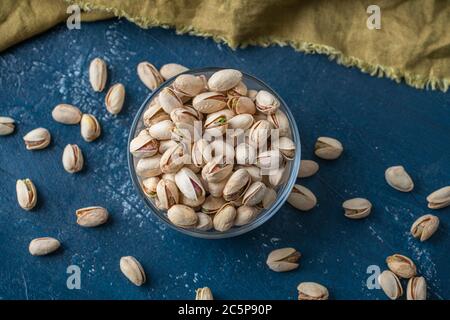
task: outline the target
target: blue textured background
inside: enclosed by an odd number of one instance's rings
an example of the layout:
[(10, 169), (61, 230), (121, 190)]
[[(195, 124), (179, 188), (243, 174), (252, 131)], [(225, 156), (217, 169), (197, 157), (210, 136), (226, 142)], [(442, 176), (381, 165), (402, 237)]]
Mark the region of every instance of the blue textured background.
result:
[[(435, 212), (441, 219), (440, 229), (427, 243), (420, 243), (409, 235), (409, 227), (417, 217), (428, 212), (425, 196), (439, 187), (450, 184), (450, 95), (439, 92), (421, 91), (383, 79), (379, 79), (337, 65), (323, 56), (305, 56), (288, 47), (255, 48), (233, 51), (208, 39), (177, 35), (172, 31), (159, 29), (143, 30), (126, 21), (108, 21), (83, 25), (81, 30), (68, 31), (64, 25), (0, 54), (0, 114), (11, 116), (18, 122), (15, 134), (0, 138), (0, 299), (192, 299), (196, 287), (210, 286), (218, 299), (296, 299), (296, 285), (302, 281), (317, 281), (327, 286), (333, 299), (386, 299), (381, 290), (370, 290), (366, 288), (367, 266), (375, 264), (385, 269), (384, 257), (397, 252), (410, 256), (428, 281), (430, 298), (450, 298), (449, 208)], [(312, 150), (316, 136), (327, 135), (341, 139), (346, 149), (340, 160), (329, 162), (318, 159), (321, 168), (319, 174), (301, 182), (315, 192), (319, 201), (317, 208), (307, 213), (296, 212), (288, 204), (271, 220), (256, 230), (238, 238), (216, 241), (199, 240), (182, 235), (164, 226), (147, 211), (132, 186), (126, 163), (127, 135), (135, 113), (148, 93), (136, 76), (136, 65), (144, 59), (160, 67), (163, 63), (178, 62), (190, 67), (223, 66), (241, 69), (264, 80), (282, 95), (297, 117), (303, 144), (303, 159), (314, 158)], [(103, 106), (104, 93), (96, 94), (90, 89), (87, 72), (90, 59), (103, 56), (109, 65), (110, 83), (121, 82), (128, 88), (124, 111), (116, 117), (108, 114)], [(95, 114), (102, 123), (103, 133), (100, 139), (89, 145), (81, 139), (78, 126), (65, 126), (52, 121), (51, 109), (61, 102), (76, 104), (82, 111)], [(265, 265), (266, 256), (272, 249), (293, 246), (303, 253), (299, 270), (283, 274), (271, 272)], [(82, 229), (75, 224), (74, 209), (90, 205), (101, 205), (108, 208), (112, 216), (109, 224), (96, 229)], [(417, 185), (413, 193), (403, 194), (388, 187), (384, 180), (384, 170), (390, 165), (404, 164)], [(141, 288), (131, 285), (119, 271), (119, 257), (132, 254), (141, 261), (149, 277), (149, 283)], [(27, 177), (35, 181), (39, 195), (39, 205), (31, 213), (18, 208), (15, 192), (16, 179)], [(375, 207), (372, 215), (364, 221), (352, 221), (343, 217), (341, 201), (356, 196), (368, 197)], [(86, 159), (86, 169), (80, 174), (70, 175), (64, 171), (61, 162), (62, 151), (67, 142), (80, 144)], [(27, 250), (30, 239), (49, 235), (61, 240), (64, 248), (53, 256), (32, 257)], [(53, 141), (49, 148), (35, 152), (26, 151), (22, 139), (25, 133), (39, 125), (51, 130)], [(81, 290), (67, 290), (66, 285), (66, 268), (73, 263), (81, 267), (82, 274)]]

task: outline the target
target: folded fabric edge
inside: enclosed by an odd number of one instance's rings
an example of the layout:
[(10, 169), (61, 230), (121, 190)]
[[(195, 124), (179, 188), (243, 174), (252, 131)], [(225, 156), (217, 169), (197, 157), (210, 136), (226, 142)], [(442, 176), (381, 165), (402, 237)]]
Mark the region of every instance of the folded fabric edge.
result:
[(424, 76), (405, 71), (398, 68), (387, 66), (369, 63), (357, 57), (346, 55), (333, 47), (322, 44), (318, 44), (305, 41), (290, 41), (282, 40), (270, 37), (260, 37), (256, 39), (235, 43), (224, 37), (199, 30), (192, 26), (181, 25), (177, 24), (169, 24), (163, 23), (154, 18), (142, 17), (133, 17), (124, 11), (116, 8), (99, 5), (84, 1), (76, 0), (63, 0), (69, 3), (78, 4), (84, 11), (99, 10), (111, 13), (120, 18), (123, 17), (143, 28), (160, 27), (168, 29), (173, 27), (177, 34), (186, 34), (197, 36), (212, 38), (215, 42), (224, 43), (234, 49), (239, 47), (244, 48), (250, 45), (266, 47), (275, 44), (281, 46), (291, 46), (297, 51), (307, 54), (323, 54), (328, 56), (330, 60), (334, 60), (339, 64), (348, 67), (356, 67), (364, 73), (379, 77), (385, 77), (400, 83), (403, 79), (406, 84), (417, 89), (429, 89), (434, 90), (438, 89), (445, 92), (449, 89), (450, 83), (450, 78), (440, 78), (432, 76)]

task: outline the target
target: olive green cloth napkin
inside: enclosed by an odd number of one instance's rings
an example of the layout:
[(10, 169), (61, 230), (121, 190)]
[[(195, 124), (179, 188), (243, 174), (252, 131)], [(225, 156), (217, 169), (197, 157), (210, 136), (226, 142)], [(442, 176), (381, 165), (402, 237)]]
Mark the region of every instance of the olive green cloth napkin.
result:
[[(217, 41), (222, 41), (234, 48), (239, 46), (256, 45), (268, 46), (272, 44), (289, 45), (302, 52), (324, 54), (346, 66), (354, 66), (374, 76), (386, 76), (399, 82), (403, 80), (412, 87), (448, 90), (450, 83), (450, 0), (381, 0), (377, 1), (351, 0), (87, 0), (64, 0), (68, 3), (80, 5), (84, 10), (92, 10), (111, 13), (119, 17), (125, 17), (142, 27), (164, 26), (176, 28), (177, 32), (212, 37)], [(44, 30), (64, 19), (65, 7), (61, 0), (1, 0), (0, 9), (0, 50), (27, 37)], [(371, 13), (367, 13), (367, 8), (374, 4), (379, 5), (381, 16), (381, 29), (369, 29), (366, 23)], [(10, 3), (23, 3), (29, 8), (33, 8), (33, 14), (23, 13), (18, 6)], [(6, 30), (12, 34), (5, 35)], [(5, 6), (4, 2), (11, 4)]]

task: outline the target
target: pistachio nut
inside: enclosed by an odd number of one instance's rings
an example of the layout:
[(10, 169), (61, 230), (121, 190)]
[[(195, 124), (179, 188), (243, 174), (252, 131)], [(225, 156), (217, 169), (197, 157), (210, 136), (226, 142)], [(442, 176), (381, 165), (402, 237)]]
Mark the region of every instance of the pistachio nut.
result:
[(204, 288), (198, 288), (196, 291), (196, 296), (195, 300), (214, 300), (211, 290), (207, 287), (202, 287)]
[(171, 135), (171, 139), (175, 140), (176, 141), (185, 143), (190, 145), (196, 136), (195, 133), (196, 128), (194, 125), (182, 122), (176, 122), (178, 123), (174, 123), (174, 127), (172, 128)]
[(37, 202), (37, 192), (35, 187), (33, 183), (30, 179), (19, 179), (16, 183), (16, 189), (17, 199), (20, 207), (25, 210), (30, 210), (34, 208)]
[(201, 206), (205, 201), (206, 198), (205, 195), (201, 195), (196, 199), (190, 199), (185, 196), (181, 192), (180, 197), (180, 203), (189, 207), (194, 208), (195, 211), (198, 211), (201, 207)]
[(426, 300), (427, 298), (427, 286), (426, 281), (424, 277), (413, 277), (409, 279), (406, 290), (407, 300)]
[(168, 219), (175, 225), (182, 228), (191, 228), (196, 226), (198, 222), (198, 217), (194, 210), (190, 207), (185, 205), (180, 204), (176, 204), (171, 207), (167, 210)]
[(278, 133), (279, 137), (290, 136), (291, 132), (289, 121), (285, 113), (279, 109), (274, 113), (270, 114), (267, 115), (267, 121), (268, 121), (272, 124), (273, 128), (278, 129)]
[(306, 178), (314, 175), (319, 170), (319, 166), (318, 163), (312, 160), (301, 160), (300, 168), (298, 174), (298, 178)]
[(266, 185), (262, 182), (253, 182), (249, 187), (243, 197), (242, 200), (243, 205), (250, 206), (254, 206), (262, 202), (263, 199), (265, 194), (266, 189)]
[(302, 282), (297, 286), (298, 294), (298, 300), (328, 300), (329, 294), (328, 289), (322, 285), (314, 282)]
[(147, 130), (140, 134), (133, 139), (130, 143), (129, 151), (137, 158), (150, 157), (155, 155), (159, 150), (159, 141), (154, 138), (149, 134)]
[(272, 149), (278, 149), (279, 151), (285, 159), (289, 160), (293, 160), (295, 157), (295, 153), (296, 147), (294, 143), (290, 138), (286, 137), (279, 137), (281, 138), (275, 140), (272, 144)]
[(139, 159), (139, 160), (136, 165), (136, 174), (141, 177), (145, 178), (159, 176), (162, 172), (160, 166), (161, 155), (157, 155), (150, 157), (143, 158)]
[(168, 114), (170, 114), (174, 109), (183, 107), (183, 103), (182, 101), (177, 95), (174, 90), (168, 87), (164, 87), (166, 88), (162, 89), (158, 96), (159, 103), (164, 111)]
[(47, 255), (55, 251), (60, 247), (60, 243), (57, 239), (50, 237), (43, 237), (39, 238), (36, 238), (31, 241), (29, 245), (29, 251), (31, 255), (36, 256), (40, 256)]
[(229, 98), (242, 96), (246, 96), (248, 92), (248, 88), (247, 87), (243, 81), (240, 81), (236, 86), (232, 88), (227, 91), (227, 95)]
[(29, 132), (23, 137), (26, 147), (27, 150), (37, 150), (46, 148), (50, 143), (51, 139), (51, 137), (50, 133), (47, 129), (43, 128), (37, 128)]
[(294, 185), (293, 189), (287, 200), (289, 204), (290, 204), (297, 209), (298, 209), (302, 211), (308, 211), (315, 207), (317, 203), (317, 200), (314, 194), (307, 188), (301, 185), (295, 184), (297, 185)]
[(234, 131), (232, 135), (234, 137), (240, 136), (240, 135), (244, 134), (246, 130), (250, 129), (254, 122), (254, 117), (250, 114), (239, 114), (229, 119), (228, 124), (229, 129), (233, 129)]
[(75, 173), (81, 171), (83, 168), (84, 162), (84, 158), (81, 149), (75, 144), (68, 144), (65, 148), (63, 152), (62, 160), (63, 166), (66, 171), (70, 173)]
[(185, 145), (179, 143), (165, 151), (161, 158), (160, 165), (162, 173), (175, 173), (179, 171), (189, 160), (189, 155)]
[(52, 118), (56, 121), (60, 123), (69, 125), (76, 124), (80, 123), (82, 115), (81, 111), (76, 107), (72, 105), (68, 104), (58, 104), (52, 111)]
[(169, 180), (161, 179), (158, 184), (157, 187), (157, 196), (160, 203), (160, 208), (164, 209), (168, 209), (172, 206), (179, 203), (179, 194), (178, 189), (174, 181)]
[(146, 127), (150, 127), (154, 124), (165, 120), (170, 120), (170, 116), (164, 111), (159, 103), (159, 101), (158, 97), (155, 97), (150, 103), (143, 115), (143, 120), (144, 124)]
[(233, 168), (233, 164), (227, 164), (224, 158), (219, 156), (215, 158), (209, 162), (203, 167), (202, 171), (202, 175), (203, 179), (209, 182), (216, 183), (221, 181), (229, 177), (232, 172)]
[(287, 247), (289, 248), (276, 249), (272, 251), (268, 256), (266, 263), (270, 269), (276, 272), (284, 272), (293, 270), (299, 267), (298, 262), (302, 254), (295, 249)]
[(202, 212), (197, 212), (198, 220), (197, 224), (195, 228), (198, 230), (205, 231), (207, 231), (213, 228), (213, 224), (212, 219), (209, 215)]
[(139, 286), (143, 285), (146, 281), (146, 275), (144, 270), (140, 262), (135, 258), (131, 256), (125, 256), (121, 257), (119, 265), (120, 265), (120, 269), (127, 279), (135, 285)]
[(235, 167), (235, 170), (242, 169), (242, 168), (247, 170), (251, 177), (252, 182), (261, 181), (262, 181), (263, 177), (262, 173), (260, 168), (254, 165), (248, 166), (243, 166), (239, 165)]
[(204, 153), (204, 157), (207, 162), (210, 161), (215, 158), (223, 158), (223, 161), (230, 164), (233, 164), (234, 162), (235, 153), (233, 145), (223, 141), (222, 139), (217, 139), (212, 142), (206, 146), (206, 149)]
[(228, 180), (223, 190), (223, 196), (226, 201), (233, 201), (238, 199), (242, 197), (247, 191), (251, 184), (251, 178), (247, 170), (243, 169), (239, 169), (232, 174)]
[(398, 276), (402, 278), (406, 278), (408, 279), (416, 275), (417, 274), (417, 270), (416, 266), (413, 261), (409, 258), (403, 255), (397, 254), (392, 255), (386, 258), (386, 262), (388, 266), (389, 269)]
[(166, 173), (162, 174), (161, 177), (163, 179), (167, 179), (172, 181), (175, 182), (175, 174), (171, 173), (170, 174)]
[(157, 196), (157, 186), (160, 180), (160, 178), (158, 177), (149, 177), (151, 178), (147, 178), (142, 181), (142, 189), (147, 196), (151, 198), (153, 198)]
[(91, 61), (89, 69), (89, 79), (92, 87), (94, 91), (99, 92), (103, 91), (105, 87), (107, 79), (107, 66), (104, 60), (100, 58), (96, 58)]
[(155, 90), (158, 87), (164, 82), (164, 78), (163, 77), (153, 64), (145, 61), (140, 63), (139, 63), (137, 67), (137, 72), (138, 76), (142, 82), (147, 88), (151, 90)]
[(105, 223), (108, 219), (109, 215), (108, 210), (104, 208), (99, 206), (90, 206), (92, 207), (81, 208), (77, 210), (76, 209), (77, 224), (83, 227), (96, 227), (101, 225)]
[(0, 116), (0, 136), (12, 134), (11, 133), (14, 131), (15, 127), (15, 122), (13, 118)]
[(414, 183), (410, 176), (406, 171), (403, 166), (393, 166), (388, 168), (385, 172), (385, 178), (388, 184), (395, 189), (403, 192), (407, 192), (411, 191), (414, 187)]
[(100, 136), (101, 132), (101, 127), (98, 121), (95, 117), (94, 115), (88, 114), (83, 114), (80, 125), (80, 129), (81, 135), (86, 142), (91, 142), (95, 140)]
[(167, 140), (171, 139), (172, 135), (172, 131), (174, 127), (174, 123), (170, 120), (163, 120), (163, 121), (153, 124), (148, 130), (151, 136), (159, 140)]
[(182, 107), (184, 108), (177, 108), (172, 111), (170, 115), (171, 120), (175, 123), (185, 123), (193, 125), (197, 121), (201, 121), (202, 119), (202, 115), (196, 110), (190, 107), (186, 106)]
[(216, 72), (209, 78), (208, 83), (208, 88), (212, 91), (224, 92), (229, 90), (237, 86), (241, 82), (242, 78), (242, 74), (240, 71), (232, 69), (223, 69)]
[(259, 148), (267, 144), (267, 142), (271, 134), (272, 125), (268, 121), (263, 119), (258, 121), (254, 123), (250, 129), (249, 134), (249, 142), (257, 148)]
[(205, 114), (209, 114), (214, 113), (226, 108), (227, 104), (227, 98), (224, 94), (216, 92), (205, 92), (198, 95), (193, 98), (192, 103), (193, 108), (200, 112)]
[(253, 101), (257, 100), (256, 99), (256, 98), (258, 91), (253, 89), (249, 89), (251, 90), (247, 90), (247, 96)]
[(205, 81), (203, 77), (197, 76), (190, 74), (183, 74), (178, 76), (173, 83), (173, 87), (176, 92), (188, 97), (193, 97), (201, 93), (205, 88)]
[(191, 200), (197, 200), (200, 198), (204, 198), (206, 193), (199, 178), (188, 168), (184, 167), (175, 174), (175, 181), (178, 188), (183, 195), (185, 197)]
[(278, 99), (272, 94), (264, 90), (260, 90), (257, 94), (255, 100), (257, 110), (265, 114), (272, 114), (276, 112), (280, 106), (280, 103)]
[(256, 164), (259, 168), (263, 169), (272, 170), (276, 170), (284, 167), (284, 161), (282, 155), (279, 150), (269, 150), (259, 153), (256, 160)]
[(170, 64), (166, 64), (161, 67), (160, 72), (161, 76), (166, 80), (167, 80), (180, 74), (184, 72), (190, 70), (184, 66), (181, 65), (176, 63), (168, 63)]
[(175, 146), (179, 144), (179, 142), (172, 140), (163, 140), (159, 141), (159, 148), (158, 152), (161, 154), (163, 154), (169, 149), (174, 146)]
[(439, 224), (440, 221), (438, 217), (430, 214), (426, 214), (417, 219), (413, 224), (411, 228), (411, 234), (416, 238), (420, 239), (420, 241), (424, 241), (428, 239), (435, 233), (438, 228)]
[(385, 293), (391, 300), (395, 300), (402, 296), (403, 294), (403, 290), (400, 281), (396, 275), (392, 272), (388, 270), (384, 270), (378, 277), (378, 282), (382, 289)]
[[(268, 176), (267, 175), (263, 176), (266, 178), (268, 177), (268, 181), (272, 187), (276, 188), (285, 183), (287, 177), (288, 171), (287, 171), (285, 166), (272, 170), (269, 171)], [(260, 171), (265, 171), (263, 170), (262, 170)]]
[(337, 140), (333, 138), (327, 137), (319, 137), (316, 142), (315, 145), (315, 155), (319, 157), (320, 158), (328, 160), (333, 160), (339, 158), (343, 151), (343, 147), (341, 143)]
[(367, 199), (361, 198), (354, 198), (345, 201), (342, 206), (343, 206), (345, 212), (344, 214), (347, 218), (354, 219), (361, 219), (367, 217), (370, 213), (372, 208), (372, 204)]
[(450, 205), (450, 186), (446, 186), (437, 190), (430, 194), (427, 198), (428, 203), (428, 207), (431, 209), (438, 209), (446, 207)]
[(228, 127), (228, 121), (231, 117), (227, 116), (230, 114), (226, 110), (222, 110), (211, 114), (209, 114), (204, 123), (204, 134), (212, 136), (222, 136), (226, 131)]
[(235, 208), (232, 204), (228, 203), (224, 205), (217, 211), (217, 212), (213, 219), (213, 221), (214, 229), (218, 231), (223, 232), (228, 230), (234, 225), (234, 221), (236, 217), (236, 210)]
[(247, 224), (251, 222), (258, 216), (259, 212), (258, 208), (249, 206), (247, 205), (242, 205), (244, 206), (239, 206), (236, 211), (236, 217), (234, 223), (235, 226), (242, 226)]
[(209, 215), (213, 215), (226, 203), (223, 197), (214, 197), (213, 195), (209, 195), (204, 202), (201, 207), (201, 212)]
[(236, 96), (231, 98), (230, 98), (227, 103), (228, 108), (238, 115), (241, 114), (248, 114), (252, 115), (256, 113), (256, 108), (254, 103), (250, 98), (243, 96)]
[(245, 143), (240, 143), (236, 148), (235, 156), (236, 158), (236, 163), (242, 165), (252, 165), (256, 163), (256, 158), (257, 152), (255, 148), (249, 144)]
[(114, 115), (120, 113), (121, 109), (122, 110), (125, 99), (125, 88), (123, 84), (119, 83), (112, 85), (105, 97), (105, 105), (108, 112)]
[(191, 155), (192, 164), (196, 166), (197, 167), (202, 168), (206, 162), (205, 159), (204, 154), (205, 156), (205, 151), (208, 150), (208, 142), (204, 139), (200, 139), (193, 143)]
[(215, 197), (221, 197), (223, 196), (223, 192), (227, 182), (227, 180), (226, 179), (216, 183), (208, 182), (207, 183), (207, 188), (210, 194)]
[(277, 197), (277, 193), (274, 189), (270, 188), (266, 188), (266, 190), (262, 203), (262, 208), (266, 209), (270, 208), (275, 201)]

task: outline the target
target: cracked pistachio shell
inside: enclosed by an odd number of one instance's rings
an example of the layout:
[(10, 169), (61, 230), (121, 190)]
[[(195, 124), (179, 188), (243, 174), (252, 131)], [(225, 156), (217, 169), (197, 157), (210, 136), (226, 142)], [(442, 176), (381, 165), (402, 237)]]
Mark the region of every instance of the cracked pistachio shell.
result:
[(120, 83), (119, 83), (112, 85), (105, 97), (105, 105), (108, 112), (114, 115), (120, 113), (121, 109), (122, 110), (125, 99), (125, 94), (126, 94), (124, 85)]
[(198, 288), (196, 291), (196, 296), (195, 300), (214, 300), (213, 295), (210, 289), (211, 288), (205, 287), (201, 288)]
[(337, 140), (333, 138), (327, 137), (319, 137), (316, 142), (315, 145), (315, 155), (320, 158), (328, 160), (333, 160), (339, 158), (343, 151), (343, 147), (341, 143)]
[(175, 91), (180, 93), (185, 96), (189, 97), (193, 97), (199, 94), (205, 90), (205, 82), (203, 77), (197, 76), (190, 74), (183, 74), (178, 76), (173, 83), (173, 87)]
[(298, 174), (298, 178), (306, 178), (312, 176), (319, 171), (319, 167), (318, 163), (312, 160), (301, 160), (300, 168)]
[(170, 120), (163, 120), (163, 121), (153, 124), (148, 130), (151, 136), (159, 140), (170, 140), (172, 136), (172, 131), (174, 127), (174, 123)]
[(298, 262), (302, 254), (295, 249), (287, 247), (289, 248), (276, 249), (272, 251), (268, 256), (266, 263), (270, 269), (276, 272), (284, 272), (293, 270), (299, 267), (299, 263)]
[(317, 203), (317, 200), (314, 194), (307, 188), (301, 185), (295, 184), (297, 185), (294, 185), (293, 189), (287, 200), (292, 206), (302, 211), (308, 211), (315, 207)]
[(163, 140), (159, 141), (159, 148), (158, 152), (161, 154), (164, 154), (165, 150), (166, 151), (172, 147), (178, 144), (179, 142), (172, 140)]
[(250, 175), (251, 177), (252, 182), (261, 181), (262, 181), (263, 177), (260, 168), (254, 165), (248, 166), (237, 165), (235, 168), (236, 172), (239, 169), (246, 169)]
[(236, 200), (240, 198), (245, 194), (249, 187), (251, 183), (251, 177), (246, 169), (239, 169), (232, 174), (228, 180), (223, 190), (223, 196), (226, 201), (232, 201)]
[(171, 120), (175, 123), (185, 123), (189, 124), (194, 125), (196, 121), (201, 121), (202, 119), (202, 115), (196, 110), (190, 107), (186, 106), (182, 107), (184, 108), (178, 108), (173, 110), (170, 115)]
[(450, 205), (450, 186), (446, 186), (437, 190), (430, 194), (427, 198), (428, 203), (428, 207), (431, 209), (438, 209), (446, 207)]
[(226, 202), (225, 201), (222, 197), (215, 197), (211, 195), (209, 195), (204, 202), (201, 207), (201, 212), (206, 214), (211, 215), (215, 214)]
[(257, 110), (265, 114), (272, 114), (276, 112), (280, 106), (280, 102), (279, 101), (274, 95), (269, 92), (264, 90), (260, 90), (257, 94), (255, 100)]
[(272, 169), (269, 173), (268, 179), (271, 186), (275, 188), (279, 186), (283, 183), (284, 183), (287, 177), (286, 174), (287, 176), (288, 171), (286, 171), (286, 167), (280, 167), (280, 168), (273, 170)]
[(30, 179), (19, 179), (16, 183), (16, 189), (17, 199), (20, 207), (25, 210), (30, 210), (34, 208), (37, 202), (37, 192), (35, 187), (33, 183)]
[(256, 121), (256, 119), (255, 118), (255, 122), (250, 129), (249, 134), (249, 143), (253, 145), (257, 148), (259, 148), (267, 144), (267, 142), (271, 134), (272, 124), (268, 121), (263, 119), (261, 120)]
[(255, 182), (251, 184), (246, 192), (243, 197), (242, 200), (243, 205), (250, 206), (254, 206), (258, 204), (263, 200), (265, 193), (266, 189), (266, 185), (264, 183), (260, 182)]
[(143, 120), (145, 127), (149, 127), (156, 123), (160, 122), (164, 120), (170, 120), (170, 115), (165, 112), (164, 111), (159, 103), (159, 101), (158, 97), (156, 97), (152, 99), (143, 115)]
[(256, 165), (260, 168), (262, 169), (271, 170), (276, 170), (284, 167), (284, 160), (282, 155), (280, 151), (278, 150), (269, 150), (267, 151), (261, 152), (257, 157)]
[(248, 92), (248, 89), (244, 82), (240, 81), (236, 86), (232, 88), (227, 91), (227, 96), (230, 98), (242, 96), (246, 96)]
[(191, 228), (196, 226), (198, 222), (198, 216), (192, 208), (188, 206), (180, 204), (176, 204), (169, 208), (167, 212), (168, 218), (173, 224), (179, 227), (184, 228)]
[(188, 151), (184, 145), (179, 143), (165, 151), (161, 158), (160, 163), (161, 171), (164, 173), (175, 173), (179, 171), (189, 160), (189, 156)]
[(95, 140), (100, 136), (101, 132), (101, 127), (96, 117), (90, 114), (83, 114), (81, 121), (80, 128), (81, 135), (86, 142), (91, 142)]
[(256, 98), (258, 91), (253, 89), (251, 89), (247, 91), (247, 95), (253, 102), (254, 100), (255, 102)]
[(196, 128), (191, 124), (180, 122), (176, 122), (178, 123), (174, 123), (174, 127), (172, 129), (171, 135), (171, 139), (175, 140), (176, 141), (191, 145), (195, 137), (195, 130)]
[(215, 197), (221, 197), (223, 196), (223, 192), (227, 182), (227, 180), (226, 179), (216, 183), (209, 182), (205, 182), (207, 183), (207, 188), (210, 194)]
[(256, 108), (254, 103), (250, 98), (243, 96), (236, 96), (238, 97), (233, 97), (228, 100), (227, 104), (228, 108), (238, 115), (243, 114), (248, 114), (252, 115), (256, 113)]
[(201, 195), (196, 199), (190, 199), (186, 197), (181, 193), (180, 196), (180, 203), (189, 207), (194, 208), (195, 211), (198, 211), (204, 202), (206, 198), (205, 195)]
[(370, 213), (372, 208), (372, 204), (367, 199), (361, 198), (354, 198), (345, 201), (342, 206), (343, 207), (345, 212), (344, 214), (347, 218), (354, 219), (361, 219), (367, 217)]
[(298, 294), (298, 300), (328, 300), (329, 294), (328, 289), (324, 286), (320, 284), (313, 282), (302, 282), (297, 286)]
[(130, 151), (134, 156), (138, 158), (149, 157), (154, 156), (159, 150), (159, 141), (154, 138), (149, 134), (147, 130), (145, 130), (133, 139), (130, 143), (130, 148), (129, 146)]
[(76, 209), (77, 224), (83, 227), (96, 227), (101, 225), (107, 222), (109, 215), (108, 211), (104, 208), (99, 206), (90, 206), (92, 207), (81, 208), (77, 210)]
[(402, 278), (406, 278), (408, 279), (416, 275), (417, 273), (417, 269), (413, 261), (409, 258), (403, 255), (397, 254), (392, 255), (386, 258), (386, 262), (388, 266), (389, 269), (398, 276)]
[(239, 114), (229, 119), (228, 124), (229, 129), (233, 129), (234, 131), (232, 134), (233, 138), (234, 137), (240, 136), (246, 132), (246, 130), (250, 129), (254, 122), (254, 119), (252, 115), (248, 114)]
[(403, 290), (400, 281), (396, 275), (392, 272), (388, 270), (384, 270), (378, 277), (378, 282), (384, 292), (391, 300), (395, 300), (402, 296), (403, 294)]
[(166, 88), (162, 89), (158, 96), (159, 103), (164, 111), (168, 114), (170, 114), (174, 109), (183, 107), (183, 103), (182, 101), (177, 95), (174, 90), (168, 87), (164, 87)]
[(43, 128), (37, 128), (29, 132), (23, 137), (26, 147), (27, 150), (37, 150), (46, 148), (50, 143), (51, 139), (51, 137), (50, 133), (47, 129)]
[(204, 139), (200, 139), (195, 142), (194, 143), (192, 147), (191, 157), (192, 163), (193, 165), (199, 168), (202, 168), (207, 161), (205, 157), (205, 153), (208, 149), (208, 145), (209, 143)]
[(203, 179), (209, 182), (216, 183), (221, 181), (229, 177), (232, 172), (233, 168), (233, 163), (227, 163), (223, 157), (220, 156), (215, 158), (210, 161), (203, 167), (202, 171), (202, 175)]
[(78, 124), (81, 120), (82, 114), (78, 107), (68, 104), (58, 104), (52, 111), (52, 118), (56, 121), (60, 123), (69, 125)]
[(388, 168), (385, 172), (385, 178), (388, 184), (395, 189), (404, 192), (408, 192), (414, 189), (414, 185), (413, 181), (410, 176), (406, 171), (403, 166), (393, 166)]
[(424, 241), (428, 239), (435, 233), (438, 228), (439, 224), (440, 221), (438, 217), (430, 214), (427, 214), (422, 216), (416, 220), (413, 224), (411, 228), (411, 234), (416, 238), (420, 239), (420, 241)]
[(167, 210), (168, 209), (172, 206), (179, 203), (179, 194), (178, 189), (174, 181), (170, 180), (161, 179), (157, 185), (157, 186), (156, 190), (158, 199), (160, 204), (160, 208)]
[(296, 147), (294, 143), (290, 138), (285, 137), (281, 137), (273, 143), (273, 147), (274, 149), (278, 149), (282, 155), (286, 160), (293, 160), (295, 156), (295, 153)]
[(209, 114), (214, 113), (223, 109), (227, 107), (227, 98), (224, 94), (216, 92), (204, 92), (194, 97), (192, 102), (193, 108), (200, 112), (205, 114)]
[(214, 73), (208, 80), (208, 87), (210, 91), (214, 91), (223, 92), (227, 91), (237, 86), (242, 79), (242, 74), (240, 71), (232, 69), (224, 69)]
[(75, 144), (68, 144), (65, 148), (63, 152), (62, 160), (63, 166), (66, 171), (70, 173), (74, 173), (78, 172), (82, 170), (84, 165), (84, 158), (81, 149)]
[(213, 224), (212, 219), (209, 215), (202, 212), (197, 212), (198, 220), (198, 222), (196, 226), (194, 227), (198, 230), (205, 231), (207, 231), (213, 228)]
[(161, 85), (164, 81), (163, 77), (161, 75), (154, 65), (148, 62), (144, 61), (144, 62), (139, 63), (137, 67), (137, 72), (138, 76), (142, 82), (148, 89), (153, 90), (154, 90)]
[(103, 91), (105, 87), (107, 79), (107, 67), (106, 62), (102, 59), (100, 58), (96, 58), (91, 61), (89, 69), (89, 79), (92, 87), (94, 91), (99, 92)]
[(159, 176), (162, 172), (160, 166), (161, 155), (154, 155), (156, 156), (150, 157), (142, 158), (137, 162), (135, 170), (137, 175), (145, 178)]
[(424, 277), (412, 277), (408, 282), (406, 291), (407, 299), (408, 300), (426, 300), (427, 298), (427, 286), (426, 281)]
[(217, 139), (219, 140), (214, 140), (214, 141), (207, 145), (204, 155), (206, 161), (210, 161), (216, 158), (218, 158), (222, 157), (226, 163), (230, 163), (232, 164), (234, 163), (235, 151), (233, 145), (228, 143), (221, 139)]
[(143, 285), (146, 281), (146, 275), (144, 270), (142, 266), (139, 261), (135, 258), (131, 256), (125, 256), (121, 257), (119, 265), (121, 271), (129, 281), (133, 283), (134, 285), (139, 286)]
[(204, 123), (204, 134), (212, 136), (222, 136), (226, 131), (228, 127), (228, 121), (235, 115), (229, 110), (222, 110), (208, 115)]
[(175, 63), (164, 64), (160, 69), (160, 73), (162, 77), (166, 80), (167, 80), (189, 70), (188, 68), (182, 65)]
[(144, 192), (147, 196), (152, 198), (157, 196), (157, 186), (160, 180), (160, 178), (158, 177), (149, 177), (151, 178), (147, 178), (142, 181), (142, 188)]
[(276, 200), (277, 196), (277, 192), (274, 189), (270, 188), (266, 188), (265, 194), (262, 201), (262, 208), (267, 209), (269, 209)]
[(9, 117), (4, 117), (0, 116), (0, 136), (8, 135), (12, 133), (14, 133), (13, 132), (15, 128), (15, 120)]
[(240, 165), (252, 165), (256, 163), (257, 150), (252, 146), (250, 144), (244, 143), (240, 143), (236, 148), (235, 155), (236, 159), (236, 163)]
[(241, 206), (239, 206), (236, 211), (236, 218), (234, 224), (234, 225), (238, 226), (242, 226), (247, 224), (251, 222), (258, 216), (259, 212), (258, 208), (245, 205)]
[(197, 176), (193, 171), (185, 167), (178, 171), (175, 175), (175, 181), (178, 188), (183, 195), (185, 197), (191, 200), (197, 200), (202, 198), (204, 199), (206, 193), (199, 178)]
[(36, 256), (42, 256), (47, 255), (55, 251), (60, 247), (60, 243), (57, 239), (50, 237), (40, 237), (42, 238), (37, 238), (32, 240), (29, 245), (29, 251), (31, 255)]
[(227, 203), (219, 209), (213, 219), (213, 223), (215, 230), (222, 232), (224, 232), (228, 230), (234, 225), (234, 221), (236, 217), (236, 210), (232, 204)]
[(267, 116), (267, 120), (272, 124), (273, 128), (278, 129), (278, 133), (279, 137), (289, 136), (291, 132), (289, 121), (285, 113), (282, 111), (278, 109), (275, 113), (269, 114)]

